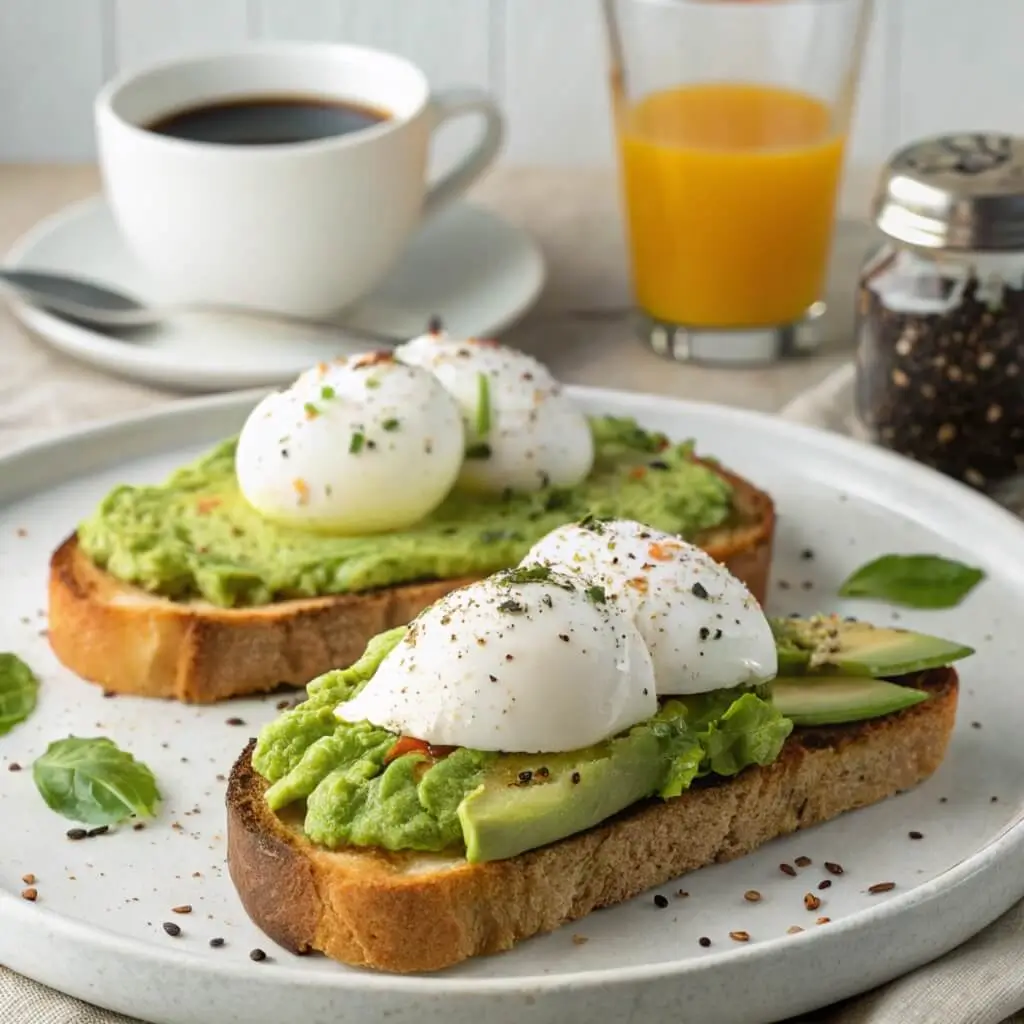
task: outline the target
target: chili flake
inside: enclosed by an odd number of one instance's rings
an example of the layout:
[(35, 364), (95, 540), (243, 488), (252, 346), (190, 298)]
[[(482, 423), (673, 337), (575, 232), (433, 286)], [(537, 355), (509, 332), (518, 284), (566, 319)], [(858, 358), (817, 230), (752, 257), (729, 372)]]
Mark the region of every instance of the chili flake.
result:
[(310, 489), (308, 484), (302, 477), (293, 479), (293, 488), (298, 496), (299, 504), (305, 504), (309, 501)]

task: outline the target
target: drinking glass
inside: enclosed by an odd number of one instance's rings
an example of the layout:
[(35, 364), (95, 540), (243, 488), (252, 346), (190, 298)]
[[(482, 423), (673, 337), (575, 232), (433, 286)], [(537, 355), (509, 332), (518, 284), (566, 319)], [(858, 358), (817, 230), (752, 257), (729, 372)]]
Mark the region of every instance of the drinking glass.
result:
[(643, 335), (655, 351), (678, 360), (733, 364), (768, 362), (807, 344), (810, 326), (822, 313), (839, 183), (873, 0), (603, 0), (611, 63), (611, 86), (633, 290)]

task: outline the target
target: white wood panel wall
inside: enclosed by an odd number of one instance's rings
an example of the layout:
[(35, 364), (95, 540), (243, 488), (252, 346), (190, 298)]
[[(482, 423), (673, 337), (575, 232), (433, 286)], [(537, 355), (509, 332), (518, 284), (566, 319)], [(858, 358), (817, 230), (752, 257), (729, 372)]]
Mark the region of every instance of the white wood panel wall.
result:
[[(354, 41), (396, 50), (421, 64), (435, 85), (474, 84), (489, 88), (504, 105), (509, 122), (506, 162), (577, 166), (610, 164), (613, 158), (598, 0), (0, 0), (0, 161), (84, 161), (93, 158), (90, 101), (102, 81), (121, 68), (189, 50), (256, 39), (325, 39)], [(851, 165), (874, 169), (899, 142), (945, 129), (990, 128), (1024, 132), (1024, 65), (1019, 56), (1024, 30), (1024, 0), (877, 0), (878, 12), (872, 34), (851, 147)], [(462, 147), (470, 128), (464, 125), (451, 127), (439, 150), (443, 160)]]

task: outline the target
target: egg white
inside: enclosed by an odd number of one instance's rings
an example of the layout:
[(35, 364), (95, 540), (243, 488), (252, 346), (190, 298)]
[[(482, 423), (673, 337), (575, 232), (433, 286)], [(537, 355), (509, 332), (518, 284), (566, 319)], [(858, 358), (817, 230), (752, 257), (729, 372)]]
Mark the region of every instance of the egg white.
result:
[(685, 695), (760, 683), (775, 677), (777, 670), (777, 651), (771, 628), (758, 602), (741, 581), (701, 549), (675, 536), (629, 520), (564, 525), (540, 540), (523, 559), (522, 565), (542, 564), (604, 586), (608, 595), (630, 610), (651, 654), (658, 695)]
[(358, 695), (337, 707), (337, 717), (350, 722), (366, 720), (379, 727), (435, 745), (509, 752), (555, 752), (579, 749), (604, 740), (653, 715), (657, 708), (651, 659), (633, 620), (613, 603), (602, 601), (582, 582), (553, 572), (535, 580), (514, 569), (452, 592), (419, 616)]
[(235, 464), (239, 487), (246, 500), (264, 517), (275, 522), (341, 534), (360, 534), (408, 528), (435, 510), (454, 487), (463, 459), (465, 443), (461, 412), (453, 399), (431, 373), (378, 354), (367, 354), (320, 365), (301, 376), (287, 391), (270, 395), (255, 408), (242, 429), (237, 446)]
[(587, 419), (542, 363), (522, 352), (481, 339), (455, 340), (440, 332), (426, 334), (398, 347), (395, 358), (431, 371), (453, 396), (462, 411), (466, 432), (467, 456), (459, 478), (460, 488), (485, 493), (532, 492), (548, 486), (571, 487), (586, 479), (594, 464), (594, 442)]

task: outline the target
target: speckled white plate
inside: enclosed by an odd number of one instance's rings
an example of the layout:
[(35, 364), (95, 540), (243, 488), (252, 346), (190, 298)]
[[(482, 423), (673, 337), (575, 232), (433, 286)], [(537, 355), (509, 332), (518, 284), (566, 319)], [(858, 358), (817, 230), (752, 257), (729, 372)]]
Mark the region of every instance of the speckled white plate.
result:
[[(1024, 896), (1024, 744), (1020, 743), (1021, 608), (1024, 604), (1024, 529), (1018, 520), (954, 483), (867, 446), (766, 417), (653, 397), (584, 390), (576, 392), (591, 410), (627, 414), (678, 437), (690, 436), (774, 494), (781, 514), (770, 610), (780, 613), (832, 608), (885, 622), (896, 616), (887, 607), (834, 601), (835, 586), (854, 566), (879, 553), (927, 551), (959, 556), (985, 567), (991, 575), (958, 610), (902, 615), (900, 622), (971, 643), (979, 654), (963, 664), (962, 708), (948, 759), (936, 776), (915, 792), (773, 844), (738, 862), (706, 869), (662, 889), (670, 904), (659, 910), (650, 894), (498, 955), (433, 976), (395, 977), (348, 969), (319, 958), (296, 958), (270, 942), (244, 917), (224, 865), (223, 776), (248, 737), (275, 714), (276, 697), (199, 710), (126, 698), (107, 700), (57, 665), (43, 636), (48, 553), (110, 487), (123, 481), (155, 481), (208, 444), (238, 428), (254, 399), (250, 394), (185, 402), (165, 411), (90, 430), (0, 459), (0, 648), (20, 653), (43, 677), (42, 701), (33, 718), (0, 740), (0, 963), (74, 995), (161, 1024), (279, 1024), (292, 1015), (306, 1024), (352, 1024), (387, 1019), (412, 1024), (568, 1024), (635, 1020), (735, 1024), (769, 1022), (849, 996), (915, 967), (958, 944)], [(140, 832), (125, 827), (87, 841), (67, 841), (68, 823), (45, 809), (27, 768), (49, 741), (69, 733), (109, 736), (150, 764), (168, 799), (162, 815)], [(25, 873), (37, 875), (38, 903), (19, 899)], [(811, 859), (795, 878), (780, 873), (779, 863)], [(823, 898), (820, 910), (805, 911), (802, 895), (813, 890)], [(822, 869), (824, 860), (841, 862), (846, 873), (833, 878)], [(181, 937), (170, 938), (160, 925), (171, 919), (182, 926)], [(892, 881), (891, 892), (871, 896), (869, 885)], [(248, 959), (254, 946), (270, 954), (263, 964)], [(749, 944), (729, 940), (734, 930), (750, 932)], [(181, 903), (194, 907), (187, 917), (170, 912)], [(752, 888), (763, 894), (756, 904), (742, 898)]]
[[(509, 325), (532, 305), (544, 283), (544, 259), (528, 234), (489, 210), (466, 203), (457, 203), (426, 222), (413, 236), (398, 263), (378, 287), (340, 317), (348, 327), (403, 339), (421, 333), (431, 316), (439, 315), (455, 336), (489, 335)], [(25, 325), (58, 351), (105, 371), (160, 387), (199, 392), (283, 385), (315, 362), (374, 346), (345, 336), (329, 337), (303, 328), (207, 314), (172, 317), (155, 327), (118, 339), (19, 302), (12, 302), (12, 311)], [(160, 290), (125, 247), (104, 197), (98, 196), (68, 205), (40, 222), (17, 241), (5, 258), (10, 266), (83, 275), (109, 283), (147, 301), (160, 304)]]

